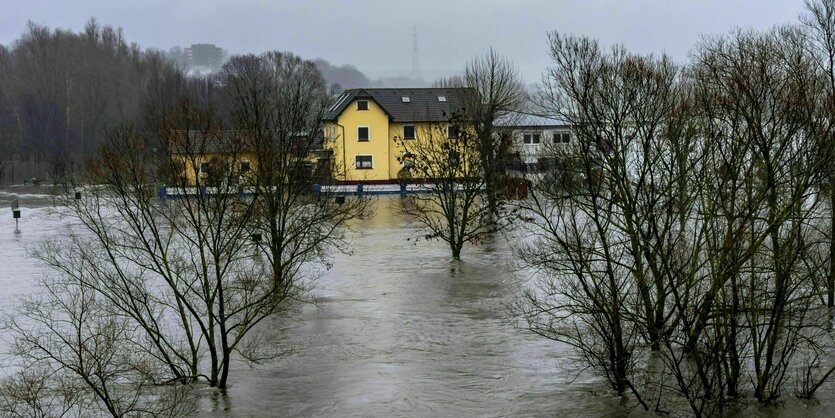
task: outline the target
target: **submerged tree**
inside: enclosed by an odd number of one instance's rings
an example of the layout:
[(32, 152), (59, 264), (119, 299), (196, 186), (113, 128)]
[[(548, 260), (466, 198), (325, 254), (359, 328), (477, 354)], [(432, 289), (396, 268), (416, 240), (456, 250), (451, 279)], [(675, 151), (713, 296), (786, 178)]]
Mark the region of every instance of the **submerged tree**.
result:
[(486, 197), (490, 210), (497, 215), (499, 207), (498, 201), (503, 189), (504, 160), (508, 149), (508, 141), (503, 140), (496, 128), (499, 123), (509, 124), (526, 103), (527, 94), (520, 74), (510, 61), (491, 49), (487, 54), (474, 59), (467, 64), (462, 77), (465, 87), (462, 104), (467, 121), (472, 124), (478, 152), (481, 159), (482, 174), (484, 178)]
[[(337, 200), (327, 188), (344, 168), (336, 165), (332, 156), (323, 150), (322, 117), (330, 102), (325, 82), (314, 63), (285, 52), (270, 52), (259, 56), (249, 55), (232, 58), (223, 68), (220, 77), (232, 125), (244, 132), (253, 170), (248, 174), (247, 185), (255, 196), (252, 227), (265, 238), (259, 247), (267, 258), (276, 290), (280, 294), (294, 289), (309, 272), (305, 266), (327, 262), (330, 250), (344, 250), (348, 245), (343, 239), (345, 223), (366, 213), (369, 201), (363, 199)], [(320, 186), (314, 194), (314, 183)]]
[[(78, 221), (65, 239), (43, 245), (33, 254), (51, 268), (55, 276), (44, 284), (54, 300), (24, 306), (24, 315), (33, 319), (37, 327), (13, 326), (23, 368), (46, 365), (67, 373), (78, 385), (86, 400), (91, 392), (115, 416), (133, 413), (142, 405), (167, 406), (144, 402), (158, 384), (178, 386), (203, 381), (212, 387), (226, 388), (233, 356), (255, 363), (282, 354), (281, 346), (266, 346), (267, 331), (257, 327), (264, 319), (291, 311), (305, 290), (304, 269), (310, 267), (311, 257), (306, 254), (287, 255), (295, 270), (286, 271), (286, 285), (276, 286), (271, 262), (265, 262), (256, 236), (261, 224), (260, 196), (244, 197), (241, 181), (244, 174), (238, 164), (245, 149), (250, 152), (249, 138), (238, 131), (225, 131), (212, 110), (185, 100), (157, 119), (156, 132), (142, 131), (128, 125), (111, 131), (108, 144), (91, 164), (85, 182), (99, 186), (78, 188), (81, 198), (67, 200), (69, 216)], [(53, 326), (51, 320), (83, 308), (84, 318), (77, 319), (74, 338), (67, 338), (60, 322)], [(165, 179), (169, 191), (179, 197), (169, 202), (159, 197), (154, 179)], [(65, 359), (69, 353), (91, 351), (88, 358)], [(56, 298), (66, 294), (76, 298), (63, 304)], [(136, 394), (135, 402), (124, 399), (124, 393)]]
[[(8, 326), (15, 336), (11, 351), (19, 363), (20, 370), (4, 379), (0, 385), (0, 415), (16, 417), (38, 417), (89, 416), (95, 411), (105, 412), (115, 417), (144, 415), (151, 416), (186, 416), (193, 411), (194, 403), (187, 386), (167, 384), (156, 380), (161, 364), (140, 345), (146, 341), (144, 335), (108, 301), (92, 289), (80, 286), (73, 279), (53, 281), (48, 279), (40, 285), (41, 294), (28, 298), (22, 305), (18, 316), (9, 318)], [(88, 260), (79, 260), (74, 268), (79, 271), (87, 269)]]
[(684, 398), (696, 416), (720, 413), (747, 391), (764, 404), (779, 398), (791, 381), (812, 391), (831, 375), (829, 365), (816, 372), (833, 348), (831, 332), (817, 312), (827, 260), (820, 216), (822, 207), (815, 180), (823, 162), (814, 139), (826, 131), (822, 79), (804, 45), (804, 36), (792, 27), (763, 34), (744, 32), (704, 42), (694, 53), (695, 63), (681, 72), (664, 58), (639, 57), (617, 47), (607, 52), (589, 39), (551, 35), (552, 66), (547, 73), (541, 104), (546, 111), (570, 121), (577, 143), (569, 155), (578, 174), (565, 173), (582, 183), (570, 190), (555, 187), (552, 181), (534, 181), (532, 199), (522, 204), (532, 240), (517, 251), (524, 263), (540, 272), (539, 283), (525, 294), (518, 306), (529, 330), (577, 347), (585, 364), (604, 376), (618, 394), (632, 392), (640, 404), (664, 411), (667, 399)]
[(527, 93), (520, 74), (511, 62), (492, 49), (488, 53), (474, 58), (467, 63), (461, 75), (439, 81), (438, 86), (460, 88), (457, 101), (460, 105), (462, 116), (471, 127), (473, 138), (477, 146), (485, 186), (484, 195), (492, 212), (498, 215), (501, 208), (501, 195), (504, 191), (504, 166), (506, 154), (509, 150), (509, 142), (503, 139), (497, 127), (501, 125), (512, 125), (527, 102)]
[(552, 34), (550, 38), (553, 66), (549, 69), (540, 101), (543, 110), (568, 120), (577, 143), (567, 155), (544, 156), (560, 160), (571, 159), (574, 163), (561, 166), (571, 170), (553, 174), (579, 180), (579, 184), (569, 189), (555, 186), (553, 179), (533, 181), (532, 200), (520, 203), (535, 241), (520, 248), (519, 253), (525, 263), (541, 270), (544, 275), (538, 291), (529, 291), (519, 307), (532, 331), (574, 345), (594, 369), (603, 375), (619, 395), (631, 390), (641, 400), (641, 390), (632, 385), (638, 348), (645, 343), (657, 351), (667, 318), (666, 299), (669, 293), (665, 249), (660, 243), (675, 239), (682, 221), (673, 215), (673, 207), (684, 202), (671, 197), (670, 192), (686, 188), (677, 165), (660, 163), (675, 152), (686, 158), (686, 147), (660, 139), (673, 129), (672, 116), (678, 71), (666, 58), (654, 59), (635, 56), (616, 46), (608, 53), (591, 40)]
[(449, 245), (453, 258), (458, 259), (465, 244), (478, 243), (498, 230), (500, 226), (489, 205), (486, 195), (486, 183), (482, 175), (481, 156), (478, 150), (478, 141), (467, 120), (462, 117), (463, 113), (454, 113), (449, 116), (449, 123), (431, 123), (413, 139), (396, 138), (396, 142), (402, 151), (400, 160), (412, 181), (418, 181), (424, 189), (407, 195), (403, 208), (404, 212), (426, 231), (424, 238), (442, 240)]
[[(202, 175), (205, 155), (217, 150), (220, 141), (233, 158), (241, 151), (241, 140), (218, 137), (217, 121), (211, 111), (184, 102), (166, 117), (156, 133), (162, 138), (162, 150), (154, 136), (129, 126), (112, 131), (109, 144), (92, 163), (87, 180), (102, 187), (84, 188), (84, 198), (68, 201), (73, 215), (83, 226), (60, 245), (45, 246), (36, 255), (66, 280), (83, 289), (89, 289), (111, 304), (113, 310), (139, 330), (143, 340), (136, 346), (161, 363), (154, 380), (187, 383), (203, 378), (210, 386), (224, 388), (228, 379), (230, 359), (236, 351), (249, 358), (244, 337), (261, 321), (284, 308), (274, 297), (262, 264), (253, 256), (248, 227), (253, 211), (253, 202), (240, 198), (236, 184), (237, 172), (219, 173), (221, 178)], [(167, 203), (159, 199), (155, 184), (148, 181), (160, 175), (167, 179), (169, 188), (179, 186), (181, 199)], [(78, 258), (89, 261), (80, 269), (75, 268)]]

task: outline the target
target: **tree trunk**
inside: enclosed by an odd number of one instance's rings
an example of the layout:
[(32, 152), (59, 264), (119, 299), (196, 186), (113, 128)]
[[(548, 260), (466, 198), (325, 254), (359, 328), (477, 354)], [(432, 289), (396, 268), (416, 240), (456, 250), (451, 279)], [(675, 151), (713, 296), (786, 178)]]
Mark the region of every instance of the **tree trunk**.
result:
[(229, 372), (229, 368), (230, 362), (231, 350), (226, 346), (225, 337), (224, 340), (224, 351), (226, 351), (222, 359), (221, 371), (220, 376), (217, 387), (220, 389), (226, 389)]
[(218, 365), (218, 358), (216, 349), (213, 344), (209, 343), (210, 352), (210, 356), (211, 366), (210, 370), (209, 383), (208, 381), (210, 387), (216, 387), (218, 383), (218, 376), (219, 372)]
[(275, 213), (271, 213), (269, 222), (270, 232), (270, 248), (272, 259), (272, 269), (274, 290), (277, 292), (282, 288), (283, 284), (282, 282), (280, 249), (278, 244), (280, 240), (278, 230), (278, 226)]
[(461, 251), (463, 247), (463, 243), (453, 242), (451, 242), (451, 248), (453, 259), (458, 260), (460, 260), (460, 257)]

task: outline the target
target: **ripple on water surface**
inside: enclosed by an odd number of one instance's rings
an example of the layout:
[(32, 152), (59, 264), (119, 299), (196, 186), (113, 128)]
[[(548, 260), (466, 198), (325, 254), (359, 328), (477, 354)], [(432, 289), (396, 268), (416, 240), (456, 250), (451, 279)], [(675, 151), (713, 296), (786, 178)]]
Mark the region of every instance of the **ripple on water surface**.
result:
[(510, 248), (500, 240), (477, 247), (466, 248), (462, 261), (450, 261), (449, 250), (441, 243), (409, 240), (417, 234), (397, 211), (398, 198), (381, 198), (374, 217), (354, 226), (352, 255), (336, 255), (333, 268), (318, 281), (316, 292), (326, 299), (321, 308), (306, 308), (298, 322), (277, 324), (282, 339), (305, 347), (297, 354), (268, 366), (248, 370), (241, 365), (224, 402), (202, 402), (200, 412), (218, 415), (405, 416), (494, 416), (572, 414), (579, 416), (597, 416), (617, 410), (617, 401), (589, 396), (589, 385), (568, 383), (569, 377), (556, 366), (566, 347), (519, 332), (510, 322), (506, 306), (525, 280), (509, 269)]
[[(408, 239), (416, 235), (397, 210), (398, 198), (380, 198), (374, 217), (356, 224), (351, 235), (352, 255), (335, 254), (333, 268), (318, 281), (314, 293), (325, 300), (321, 307), (306, 307), (296, 321), (279, 320), (266, 324), (282, 342), (301, 348), (297, 353), (276, 362), (252, 368), (236, 363), (227, 394), (201, 388), (198, 416), (210, 416), (589, 416), (620, 415), (626, 411), (616, 398), (600, 394), (600, 386), (574, 377), (567, 362), (572, 354), (565, 346), (520, 332), (511, 325), (506, 305), (524, 284), (525, 276), (508, 268), (512, 252), (502, 240), (466, 249), (461, 262), (450, 261), (448, 249), (438, 242), (414, 242)], [(30, 292), (42, 271), (27, 255), (25, 251), (45, 239), (59, 238), (68, 222), (53, 209), (48, 195), (18, 195), (0, 192), (0, 284), (4, 291), (0, 307), (7, 310), (22, 295)], [(786, 407), (751, 413), (758, 416), (826, 416), (824, 408), (810, 408), (792, 403)], [(15, 232), (9, 202), (19, 196), (23, 213), (19, 234)]]

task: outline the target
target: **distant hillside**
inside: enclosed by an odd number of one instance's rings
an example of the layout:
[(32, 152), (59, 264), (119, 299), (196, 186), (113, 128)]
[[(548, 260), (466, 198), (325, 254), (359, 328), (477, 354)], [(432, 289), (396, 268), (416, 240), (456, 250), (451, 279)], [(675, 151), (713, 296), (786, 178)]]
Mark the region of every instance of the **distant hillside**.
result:
[(332, 86), (338, 86), (339, 89), (346, 89), (368, 87), (428, 87), (431, 84), (421, 79), (416, 79), (406, 76), (388, 77), (371, 80), (361, 71), (352, 65), (348, 64), (340, 66), (336, 66), (321, 58), (313, 59), (313, 61), (327, 82)]

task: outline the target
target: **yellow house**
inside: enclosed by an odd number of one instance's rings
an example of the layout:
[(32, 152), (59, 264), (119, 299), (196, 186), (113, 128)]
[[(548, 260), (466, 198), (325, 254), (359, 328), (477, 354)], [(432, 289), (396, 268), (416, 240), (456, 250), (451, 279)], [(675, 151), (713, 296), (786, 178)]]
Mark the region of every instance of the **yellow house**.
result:
[(335, 180), (347, 182), (387, 183), (397, 182), (398, 174), (403, 167), (402, 148), (396, 144), (396, 140), (428, 140), (431, 132), (445, 132), (447, 137), (455, 137), (455, 128), (448, 124), (452, 112), (456, 111), (463, 89), (449, 88), (396, 88), (346, 90), (326, 113), (324, 119), (324, 147), (332, 152)]
[[(190, 131), (177, 131), (170, 139), (169, 143), (171, 156), (177, 167), (172, 177), (187, 186), (202, 185), (210, 185), (218, 180), (229, 181), (245, 186), (252, 183), (258, 171), (259, 157), (256, 153), (252, 140), (246, 132), (229, 130), (204, 132), (192, 130)], [(300, 134), (292, 137), (298, 145), (291, 149), (286, 150), (288, 154), (303, 170), (298, 172), (300, 176), (297, 181), (305, 177), (300, 174), (306, 172), (311, 176), (316, 175), (319, 165), (330, 161), (329, 153), (321, 149), (321, 137), (317, 135), (311, 136)]]

